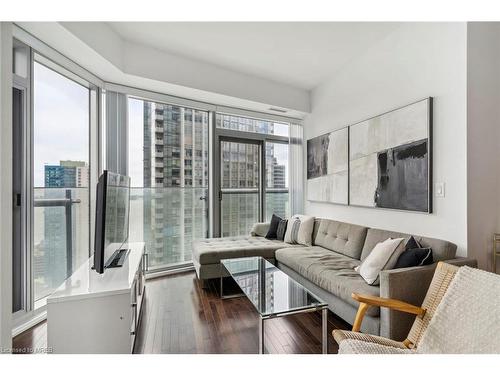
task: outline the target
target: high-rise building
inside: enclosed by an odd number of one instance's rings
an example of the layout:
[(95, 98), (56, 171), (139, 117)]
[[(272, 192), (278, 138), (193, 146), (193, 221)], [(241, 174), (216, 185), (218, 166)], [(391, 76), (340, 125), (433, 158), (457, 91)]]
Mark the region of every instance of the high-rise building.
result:
[(75, 187), (89, 187), (89, 168), (87, 163), (83, 161), (76, 161), (66, 160), (64, 161), (60, 161), (60, 166), (67, 168), (75, 168)]
[(45, 165), (44, 169), (45, 175), (45, 187), (50, 188), (75, 187), (76, 181), (76, 169), (73, 167), (66, 167), (59, 165)]
[(191, 244), (194, 239), (207, 237), (207, 218), (208, 214), (206, 200), (200, 198), (206, 197), (208, 188), (208, 112), (169, 105), (144, 101), (144, 186), (151, 199), (144, 199), (144, 239), (149, 245), (150, 263), (152, 267), (167, 264), (180, 263), (191, 260)]
[[(144, 197), (143, 202), (144, 225), (143, 238), (148, 244), (150, 263), (152, 267), (191, 261), (191, 244), (193, 240), (206, 237), (208, 229), (208, 209), (206, 197), (208, 193), (208, 112), (189, 109), (177, 106), (144, 101), (143, 108), (144, 169), (143, 174)], [(222, 162), (222, 187), (230, 189), (242, 188), (255, 190), (255, 193), (243, 194), (224, 194), (222, 202), (223, 208), (221, 222), (223, 235), (246, 234), (253, 223), (258, 220), (259, 205), (260, 163), (259, 146), (245, 143), (221, 142)], [(268, 143), (266, 147), (266, 159), (269, 187), (286, 188), (285, 165), (280, 164), (274, 154), (274, 144)], [(228, 119), (228, 127), (237, 130), (273, 134), (273, 122), (230, 116), (220, 116)], [(266, 206), (284, 216), (288, 198), (286, 193), (269, 196)]]
[(70, 188), (77, 187), (88, 187), (89, 181), (89, 168), (87, 163), (82, 161), (75, 161), (68, 160), (64, 161), (60, 161), (60, 165), (45, 165), (44, 167), (45, 177), (45, 188), (62, 188), (66, 187)]

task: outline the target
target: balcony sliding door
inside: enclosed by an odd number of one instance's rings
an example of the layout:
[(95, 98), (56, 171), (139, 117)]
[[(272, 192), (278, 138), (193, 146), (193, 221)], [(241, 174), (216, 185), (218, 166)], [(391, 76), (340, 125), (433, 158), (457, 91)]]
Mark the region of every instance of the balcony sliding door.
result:
[(261, 209), (261, 143), (253, 141), (239, 141), (227, 140), (221, 139), (219, 148), (221, 153), (220, 162), (220, 178), (221, 188), (220, 193), (221, 231), (222, 237), (243, 235), (248, 234), (253, 224), (259, 221)]
[(215, 169), (215, 188), (218, 193), (217, 199), (219, 204), (215, 208), (215, 221), (220, 225), (214, 229), (214, 234), (222, 237), (248, 235), (253, 224), (260, 221), (269, 221), (273, 213), (283, 217), (290, 216), (288, 159), (289, 149), (288, 139), (289, 124), (267, 120), (258, 119), (222, 114), (216, 114), (215, 142), (217, 147)]

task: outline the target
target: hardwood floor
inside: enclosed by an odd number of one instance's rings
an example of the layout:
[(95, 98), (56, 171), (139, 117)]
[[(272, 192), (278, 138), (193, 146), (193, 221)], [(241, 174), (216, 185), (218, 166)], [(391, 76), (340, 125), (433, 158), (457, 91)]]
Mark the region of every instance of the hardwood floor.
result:
[(13, 339), (13, 354), (30, 354), (43, 353), (47, 346), (47, 325), (45, 320), (30, 329), (20, 334)]
[[(146, 301), (142, 315), (134, 352), (139, 353), (225, 353), (254, 354), (258, 352), (258, 315), (253, 306), (245, 297), (220, 300), (216, 283), (211, 283), (207, 289), (203, 289), (194, 272), (189, 272), (151, 280), (146, 283)], [(267, 353), (321, 353), (321, 313), (307, 313), (269, 320), (266, 324), (265, 340)], [(46, 323), (44, 322), (14, 338), (13, 347), (19, 351), (46, 347)], [(346, 329), (352, 328), (348, 324), (329, 312), (328, 327), (329, 353), (336, 353), (338, 348), (330, 332), (335, 328)]]

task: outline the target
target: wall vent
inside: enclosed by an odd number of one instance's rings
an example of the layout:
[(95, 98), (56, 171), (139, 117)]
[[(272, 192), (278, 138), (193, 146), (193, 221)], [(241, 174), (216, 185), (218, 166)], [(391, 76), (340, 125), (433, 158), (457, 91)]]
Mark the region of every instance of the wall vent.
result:
[(288, 111), (285, 109), (273, 107), (270, 107), (269, 110), (281, 113), (285, 113)]

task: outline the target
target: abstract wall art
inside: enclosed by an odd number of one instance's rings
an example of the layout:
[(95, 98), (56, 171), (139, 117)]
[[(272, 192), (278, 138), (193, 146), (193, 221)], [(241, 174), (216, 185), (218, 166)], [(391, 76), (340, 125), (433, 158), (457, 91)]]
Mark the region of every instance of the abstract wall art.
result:
[(343, 128), (311, 139), (307, 141), (307, 194), (308, 200), (344, 204), (348, 204), (348, 169), (349, 165), (348, 160), (348, 152), (349, 128)]
[(351, 205), (428, 212), (432, 211), (431, 172), (432, 97), (378, 116), (351, 126), (349, 132), (349, 201)]

